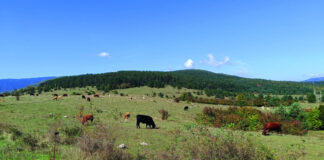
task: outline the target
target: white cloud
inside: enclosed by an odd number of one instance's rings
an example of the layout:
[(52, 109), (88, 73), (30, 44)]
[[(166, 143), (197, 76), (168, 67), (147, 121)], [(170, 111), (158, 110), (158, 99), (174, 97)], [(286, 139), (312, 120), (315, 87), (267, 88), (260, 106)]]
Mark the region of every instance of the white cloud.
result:
[(193, 68), (193, 64), (194, 64), (193, 60), (189, 59), (184, 63), (184, 66), (187, 68)]
[(307, 77), (312, 78), (324, 77), (324, 74), (316, 73), (312, 73), (310, 74), (306, 74)]
[(109, 57), (110, 55), (110, 54), (106, 52), (102, 52), (97, 55), (100, 57)]
[(213, 54), (209, 54), (207, 55), (208, 59), (209, 60), (200, 61), (203, 63), (205, 63), (211, 65), (215, 67), (218, 67), (229, 63), (230, 62), (230, 58), (227, 56), (225, 56), (223, 61), (218, 61), (214, 58)]

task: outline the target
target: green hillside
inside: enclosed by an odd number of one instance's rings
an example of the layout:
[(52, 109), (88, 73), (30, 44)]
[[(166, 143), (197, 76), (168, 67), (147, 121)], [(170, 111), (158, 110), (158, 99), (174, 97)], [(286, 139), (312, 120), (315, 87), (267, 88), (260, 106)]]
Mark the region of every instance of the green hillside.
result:
[(98, 74), (90, 74), (75, 76), (68, 76), (50, 80), (40, 84), (40, 89), (47, 91), (52, 89), (69, 88), (92, 86), (96, 86), (98, 90), (106, 91), (107, 92), (114, 89), (120, 89), (147, 86), (154, 88), (162, 88), (168, 85), (170, 85), (176, 88), (187, 88), (192, 89), (205, 90), (207, 95), (215, 95), (222, 94), (226, 96), (244, 92), (245, 93), (254, 93), (277, 94), (304, 94), (312, 92), (311, 84), (306, 83), (283, 81), (275, 81), (259, 79), (253, 79), (245, 78), (223, 74), (220, 74), (202, 70), (180, 70), (178, 71), (167, 72), (147, 71), (123, 71)]

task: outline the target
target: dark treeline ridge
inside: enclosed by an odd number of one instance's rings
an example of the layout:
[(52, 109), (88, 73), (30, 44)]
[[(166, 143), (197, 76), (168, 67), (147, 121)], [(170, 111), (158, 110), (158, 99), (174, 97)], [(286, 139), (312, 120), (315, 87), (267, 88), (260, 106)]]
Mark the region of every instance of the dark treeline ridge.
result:
[(78, 87), (95, 86), (99, 90), (107, 92), (111, 90), (145, 86), (156, 88), (162, 88), (168, 85), (178, 88), (184, 88), (204, 90), (207, 95), (215, 95), (228, 96), (233, 95), (236, 93), (254, 93), (277, 94), (285, 95), (286, 94), (304, 94), (312, 92), (311, 83), (306, 83), (283, 81), (275, 81), (259, 79), (253, 79), (245, 78), (223, 74), (219, 74), (202, 70), (180, 70), (178, 71), (165, 72), (149, 71), (123, 71), (99, 74), (90, 74), (75, 76), (69, 76), (58, 78), (44, 82), (39, 85), (39, 89), (46, 91), (50, 91), (51, 89), (72, 88)]

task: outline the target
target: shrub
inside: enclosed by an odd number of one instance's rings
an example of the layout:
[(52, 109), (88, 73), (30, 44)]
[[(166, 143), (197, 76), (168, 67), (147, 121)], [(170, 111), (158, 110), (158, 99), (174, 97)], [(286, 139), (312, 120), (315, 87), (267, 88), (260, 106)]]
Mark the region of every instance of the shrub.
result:
[(319, 128), (324, 129), (324, 105), (320, 105), (319, 108), (319, 113), (320, 111), (319, 116), (320, 121), (321, 119), (322, 124), (323, 125)]
[(288, 117), (295, 120), (304, 121), (306, 117), (306, 114), (304, 110), (302, 110), (302, 108), (300, 104), (299, 103), (295, 103), (291, 105), (288, 108)]
[(315, 103), (316, 102), (316, 98), (315, 94), (311, 93), (310, 92), (307, 96), (307, 99), (309, 103)]
[(167, 120), (170, 115), (169, 115), (168, 111), (167, 111), (163, 109), (158, 111), (161, 115), (162, 116), (162, 120)]
[(29, 134), (27, 134), (23, 136), (23, 142), (29, 146), (32, 151), (36, 150), (34, 149), (38, 146), (37, 142), (38, 144), (38, 140), (36, 138)]
[(308, 129), (312, 129), (316, 130), (318, 129), (322, 126), (322, 122), (319, 118), (320, 114), (320, 110), (318, 109), (313, 109), (307, 113), (307, 119), (306, 117), (308, 125), (309, 126), (311, 127)]
[(115, 141), (117, 137), (116, 134), (117, 129), (118, 128), (114, 127), (107, 128), (102, 125), (98, 125), (93, 132), (84, 132), (84, 134), (78, 140), (78, 145), (80, 148), (82, 152), (83, 159), (93, 159), (114, 160), (126, 160), (131, 159), (130, 155), (126, 151), (119, 149), (115, 146)]
[(160, 92), (158, 95), (161, 99), (162, 98), (164, 97), (164, 94)]
[(282, 132), (286, 134), (301, 135), (303, 135), (307, 133), (307, 130), (305, 129), (303, 129), (303, 127), (300, 121), (296, 120), (292, 120), (290, 121), (286, 121), (282, 122)]
[(215, 135), (211, 135), (207, 131), (206, 136), (197, 136), (193, 140), (194, 144), (187, 147), (191, 157), (189, 159), (209, 160), (210, 159), (241, 159), (270, 160), (275, 158), (271, 151), (264, 146), (260, 144), (253, 143), (252, 139), (246, 137), (245, 135), (228, 130), (222, 130)]

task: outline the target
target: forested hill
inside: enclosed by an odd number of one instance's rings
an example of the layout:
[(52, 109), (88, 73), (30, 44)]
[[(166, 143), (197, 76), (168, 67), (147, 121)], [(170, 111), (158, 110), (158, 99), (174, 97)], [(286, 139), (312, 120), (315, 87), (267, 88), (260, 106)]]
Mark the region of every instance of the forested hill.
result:
[(68, 88), (92, 86), (96, 86), (99, 90), (108, 91), (115, 89), (137, 87), (142, 86), (146, 86), (158, 88), (161, 88), (167, 85), (180, 88), (184, 87), (185, 88), (205, 90), (206, 93), (210, 95), (216, 95), (220, 94), (229, 95), (240, 92), (244, 93), (287, 94), (303, 94), (313, 92), (309, 85), (298, 82), (278, 81), (274, 81), (259, 79), (251, 79), (234, 76), (223, 74), (219, 74), (202, 70), (180, 70), (178, 71), (167, 72), (145, 71), (123, 71), (100, 74), (91, 74), (76, 76), (68, 76), (46, 81), (46, 82), (40, 84), (41, 89), (45, 90), (64, 88)]

